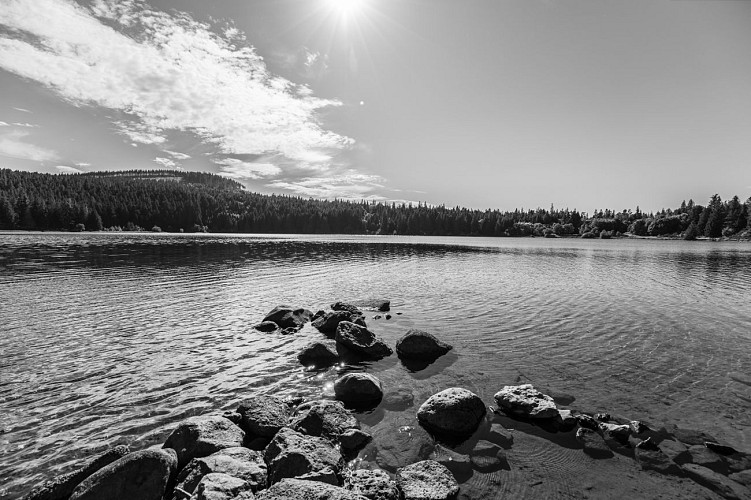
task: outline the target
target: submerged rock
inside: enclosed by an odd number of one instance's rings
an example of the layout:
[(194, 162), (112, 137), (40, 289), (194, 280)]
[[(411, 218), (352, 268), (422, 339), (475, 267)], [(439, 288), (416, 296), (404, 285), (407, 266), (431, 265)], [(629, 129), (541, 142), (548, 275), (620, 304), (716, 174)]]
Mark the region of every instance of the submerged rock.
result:
[(429, 458), (439, 463), (449, 469), (455, 477), (467, 477), (471, 475), (472, 471), (472, 464), (470, 456), (459, 453), (449, 448), (439, 444), (437, 444), (434, 451), (430, 454)]
[[(199, 458), (193, 460), (181, 470), (177, 478), (177, 488), (188, 493), (193, 493), (204, 476), (214, 473), (223, 473), (240, 479), (247, 483), (253, 492), (265, 488), (267, 481), (267, 467), (260, 452), (241, 447), (224, 449), (207, 457)], [(176, 494), (175, 500), (182, 500)]]
[(513, 415), (530, 419), (548, 419), (558, 416), (558, 410), (552, 398), (538, 391), (530, 384), (515, 386), (505, 386), (498, 392), (494, 396), (495, 401), (504, 412)]
[(281, 305), (276, 307), (266, 315), (263, 320), (265, 322), (273, 322), (283, 329), (289, 328), (298, 329), (302, 328), (307, 321), (309, 321), (313, 313), (307, 309), (301, 308), (295, 308), (285, 305)]
[(336, 349), (336, 342), (329, 340), (322, 341), (313, 341), (300, 350), (297, 357), (301, 364), (318, 368), (326, 367), (337, 363), (339, 358)]
[(441, 341), (433, 335), (424, 331), (415, 329), (411, 329), (397, 342), (396, 347), (397, 354), (400, 358), (424, 360), (432, 360), (445, 354), (453, 348), (450, 344)]
[(462, 388), (450, 388), (433, 395), (421, 405), (417, 413), (418, 421), (433, 432), (450, 435), (470, 435), (476, 430), (486, 413), (486, 407), (480, 398), (470, 391)]
[(664, 440), (657, 444), (658, 448), (671, 460), (677, 464), (680, 465), (691, 462), (691, 456), (687, 448), (684, 444), (677, 441), (667, 439), (669, 440)]
[(280, 331), (279, 326), (275, 323), (271, 321), (264, 321), (253, 326), (255, 330), (266, 333), (271, 333)]
[(372, 375), (361, 372), (355, 372), (346, 374), (335, 381), (334, 386), (334, 391), (337, 399), (346, 403), (352, 403), (356, 404), (361, 403), (377, 403), (382, 399), (383, 395), (382, 385), (379, 379)]
[(363, 326), (358, 325), (349, 321), (340, 321), (336, 329), (335, 340), (357, 354), (373, 359), (380, 359), (388, 356), (393, 353), (392, 349), (381, 339), (377, 338), (375, 334)]
[(403, 495), (404, 500), (447, 500), (455, 498), (459, 491), (459, 486), (456, 480), (448, 469), (442, 465), (432, 460), (424, 460), (397, 470), (396, 482)]
[(721, 496), (728, 499), (747, 500), (751, 498), (751, 490), (721, 474), (699, 465), (693, 464), (686, 464), (682, 466), (684, 471), (691, 479), (717, 493)]
[(360, 428), (357, 420), (344, 406), (341, 401), (320, 400), (304, 403), (297, 408), (296, 413), (289, 422), (289, 427), (299, 432), (312, 436), (320, 436), (337, 442), (340, 436), (350, 430)]
[(69, 473), (63, 474), (45, 482), (41, 485), (35, 488), (22, 499), (24, 500), (65, 500), (71, 495), (73, 491), (82, 481), (102, 468), (123, 457), (130, 452), (127, 446), (120, 445), (108, 450), (101, 455), (89, 461), (78, 469)]
[(366, 497), (349, 490), (335, 486), (315, 481), (295, 479), (284, 479), (261, 492), (256, 496), (257, 500), (368, 500)]
[(386, 312), (390, 310), (390, 301), (382, 299), (370, 299), (366, 300), (361, 300), (355, 301), (355, 305), (361, 308), (368, 309), (376, 310), (382, 312)]
[(178, 464), (176, 453), (170, 449), (147, 449), (128, 454), (102, 468), (84, 480), (78, 485), (70, 496), (70, 500), (118, 500), (123, 499), (160, 500), (164, 494), (171, 476), (176, 472)]
[(177, 427), (168, 437), (163, 448), (170, 448), (176, 451), (178, 459), (178, 465), (180, 469), (192, 459), (208, 456), (222, 449), (242, 446), (245, 435), (245, 432), (228, 419), (220, 416), (198, 416), (191, 417), (180, 423)]
[(358, 429), (349, 429), (339, 435), (339, 443), (343, 452), (348, 453), (353, 453), (360, 449), (372, 440), (372, 435)]
[(691, 463), (702, 466), (719, 473), (724, 474), (728, 474), (728, 466), (721, 456), (711, 450), (703, 445), (693, 445), (688, 448), (688, 452), (691, 456)]
[(330, 306), (332, 310), (337, 311), (346, 311), (358, 315), (363, 315), (362, 311), (355, 305), (343, 302), (336, 302)]
[(265, 450), (264, 458), (268, 467), (269, 484), (273, 484), (285, 478), (297, 478), (323, 482), (335, 485), (340, 484), (341, 471), (344, 464), (342, 456), (327, 439), (302, 434), (290, 428), (283, 428), (276, 435)]
[(209, 473), (203, 477), (189, 500), (252, 500), (255, 498), (247, 482), (239, 478), (223, 473)]
[(357, 469), (348, 474), (344, 482), (344, 488), (372, 500), (399, 500), (399, 493), (395, 482), (385, 471), (378, 469), (373, 470), (363, 469)]
[(479, 440), (476, 444), (471, 453), (471, 462), (475, 469), (482, 472), (490, 472), (501, 469), (508, 469), (510, 468), (504, 451), (498, 445), (485, 440)]
[(609, 448), (603, 438), (595, 431), (588, 428), (578, 428), (576, 435), (576, 439), (582, 443), (584, 452), (588, 455), (594, 458), (610, 458), (614, 456), (613, 452)]
[(488, 436), (488, 440), (501, 446), (505, 448), (511, 447), (514, 441), (514, 438), (510, 431), (504, 428), (500, 423), (496, 423), (491, 424)]
[(334, 311), (332, 312), (325, 313), (317, 318), (312, 322), (312, 326), (319, 330), (322, 333), (329, 335), (334, 335), (340, 322), (347, 321), (354, 323), (360, 326), (366, 327), (366, 324), (362, 315), (354, 314), (348, 311)]
[(243, 400), (238, 407), (237, 411), (242, 417), (240, 427), (251, 436), (271, 438), (283, 427), (286, 425), (291, 415), (291, 411), (285, 400), (274, 396), (260, 395), (258, 396), (252, 396)]
[(373, 442), (366, 448), (366, 452), (371, 446), (375, 451), (378, 466), (390, 472), (394, 472), (399, 468), (421, 460), (427, 459), (434, 450), (434, 442), (428, 433), (420, 426), (413, 427), (405, 426), (395, 429), (389, 426), (385, 426), (372, 429)]
[(637, 445), (634, 450), (634, 458), (643, 470), (652, 470), (664, 474), (681, 476), (682, 472), (679, 466), (660, 450), (661, 449), (648, 438)]

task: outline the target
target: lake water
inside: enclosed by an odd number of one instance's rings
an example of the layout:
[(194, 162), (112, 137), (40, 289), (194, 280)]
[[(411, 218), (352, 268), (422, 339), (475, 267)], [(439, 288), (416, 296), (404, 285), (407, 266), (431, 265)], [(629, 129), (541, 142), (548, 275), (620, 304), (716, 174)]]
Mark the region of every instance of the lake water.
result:
[(175, 422), (191, 415), (235, 407), (238, 400), (251, 393), (315, 396), (329, 395), (338, 371), (306, 372), (294, 357), (301, 345), (323, 336), (308, 325), (295, 336), (261, 334), (250, 328), (275, 306), (286, 303), (315, 311), (341, 299), (390, 298), (393, 318), (374, 320), (368, 311), (368, 327), (392, 345), (410, 328), (426, 329), (455, 346), (454, 351), (426, 369), (412, 374), (395, 356), (349, 369), (365, 369), (381, 379), (387, 392), (399, 388), (413, 392), (416, 405), (403, 411), (383, 411), (361, 415), (364, 425), (412, 422), (417, 406), (434, 392), (453, 386), (467, 387), (493, 405), (492, 395), (504, 385), (529, 382), (546, 390), (576, 396), (571, 406), (704, 430), (747, 451), (751, 451), (751, 245), (747, 243), (626, 240), (440, 238), (424, 237), (173, 235), (155, 234), (2, 234), (0, 241), (0, 498), (15, 498), (35, 484), (114, 444), (129, 444), (133, 450), (162, 442)]

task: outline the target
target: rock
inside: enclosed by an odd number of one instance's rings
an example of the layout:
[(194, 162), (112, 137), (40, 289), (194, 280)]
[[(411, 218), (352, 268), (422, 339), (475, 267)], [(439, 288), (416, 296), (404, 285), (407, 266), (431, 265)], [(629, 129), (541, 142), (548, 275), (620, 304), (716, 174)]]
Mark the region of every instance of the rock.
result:
[(496, 402), (504, 412), (517, 416), (532, 419), (546, 419), (558, 416), (558, 410), (552, 398), (539, 392), (530, 384), (515, 386), (505, 386), (498, 392), (494, 396)]
[(421, 405), (417, 413), (418, 421), (432, 431), (440, 434), (455, 435), (468, 435), (474, 432), (486, 414), (486, 407), (480, 398), (469, 390), (458, 388), (450, 388), (433, 395)]
[(498, 423), (491, 424), (488, 436), (488, 440), (501, 446), (505, 448), (509, 448), (512, 446), (514, 441), (513, 434)]
[(367, 497), (360, 495), (346, 489), (315, 481), (292, 479), (285, 479), (260, 492), (256, 497), (257, 500), (368, 500)]
[(285, 478), (297, 478), (318, 481), (336, 485), (340, 484), (340, 476), (344, 461), (339, 451), (335, 449), (329, 441), (323, 438), (305, 435), (289, 428), (283, 428), (276, 435), (266, 449), (264, 457), (268, 467), (269, 483), (273, 484)]
[(680, 476), (683, 473), (679, 466), (675, 463), (665, 454), (649, 439), (641, 442), (634, 450), (634, 458), (643, 470), (653, 470), (663, 474)]
[(629, 422), (629, 427), (632, 434), (637, 435), (644, 433), (650, 430), (649, 426), (642, 422), (637, 420), (634, 420)]
[(691, 456), (687, 448), (684, 444), (674, 440), (668, 439), (660, 442), (657, 446), (668, 458), (677, 464), (680, 465), (691, 462)]
[(427, 332), (415, 329), (411, 329), (397, 342), (396, 347), (397, 354), (401, 358), (427, 360), (432, 360), (445, 354), (453, 348), (451, 345), (441, 341), (431, 334)]
[(339, 357), (336, 348), (336, 342), (329, 340), (324, 341), (315, 341), (308, 344), (299, 351), (297, 357), (301, 364), (318, 368), (330, 366), (338, 362)]
[(245, 434), (241, 429), (229, 420), (220, 416), (198, 416), (191, 417), (180, 423), (177, 427), (168, 437), (163, 448), (170, 448), (176, 451), (178, 459), (178, 468), (181, 468), (192, 459), (208, 456), (222, 449), (242, 446)]
[(720, 455), (727, 456), (735, 454), (739, 452), (732, 447), (727, 445), (720, 444), (715, 442), (708, 441), (704, 443), (707, 448), (716, 453)]
[(209, 473), (203, 477), (189, 500), (252, 500), (255, 498), (247, 482), (239, 478), (223, 473)]
[(366, 450), (372, 447), (376, 450), (376, 462), (378, 466), (390, 472), (394, 472), (400, 467), (428, 458), (434, 448), (434, 442), (428, 433), (420, 426), (413, 427), (403, 426), (395, 429), (390, 426), (372, 428), (373, 440)]
[(104, 467), (85, 479), (78, 485), (70, 496), (70, 500), (118, 500), (127, 499), (152, 500), (160, 500), (164, 494), (171, 477), (175, 474), (178, 464), (177, 456), (174, 450), (160, 449), (147, 449), (128, 454)]
[(284, 400), (275, 396), (253, 396), (243, 400), (238, 407), (237, 411), (242, 417), (240, 427), (251, 436), (271, 438), (283, 427), (286, 425), (291, 415), (291, 410)]
[(559, 430), (563, 432), (567, 432), (575, 428), (577, 424), (578, 420), (571, 410), (564, 410), (558, 409), (558, 414), (555, 418), (555, 422), (556, 426)]
[(717, 440), (710, 435), (700, 431), (689, 429), (676, 428), (671, 429), (671, 433), (677, 440), (682, 442), (687, 445), (703, 445), (706, 441), (717, 442)]
[(473, 449), (470, 456), (471, 462), (475, 469), (481, 472), (490, 472), (498, 470), (502, 468), (507, 470), (510, 468), (504, 451), (497, 445), (485, 440), (479, 440)]
[(729, 475), (728, 478), (748, 488), (751, 488), (751, 470), (742, 470), (744, 471), (737, 472)]
[(390, 301), (382, 299), (370, 299), (368, 300), (359, 300), (354, 303), (357, 306), (366, 309), (376, 310), (382, 312), (386, 312), (390, 310)]
[(344, 488), (372, 500), (399, 500), (399, 492), (393, 479), (384, 471), (377, 469), (373, 470), (361, 469), (357, 469), (348, 474), (344, 482)]
[(386, 314), (385, 317), (386, 320), (389, 320), (393, 317), (389, 314)]
[(739, 472), (751, 469), (751, 454), (746, 453), (742, 452), (737, 452), (733, 454), (724, 457), (724, 458), (728, 465), (730, 472)]
[(262, 320), (265, 322), (269, 321), (277, 324), (280, 328), (284, 329), (288, 328), (299, 329), (311, 318), (312, 312), (303, 308), (294, 308), (282, 305), (276, 307), (266, 315), (266, 317)]
[(728, 474), (728, 466), (721, 456), (709, 449), (703, 445), (693, 445), (688, 447), (688, 452), (691, 456), (691, 463), (702, 466), (719, 473), (724, 474)]
[(346, 311), (358, 315), (363, 315), (362, 311), (355, 305), (342, 302), (336, 302), (330, 306), (332, 310), (337, 311)]
[(280, 329), (278, 325), (272, 321), (264, 321), (253, 326), (255, 330), (266, 333), (271, 333), (279, 331)]
[(71, 472), (60, 475), (50, 480), (46, 481), (41, 485), (35, 488), (22, 499), (24, 500), (65, 500), (71, 495), (73, 491), (79, 483), (102, 468), (121, 458), (130, 452), (127, 446), (120, 445), (110, 449), (101, 455), (87, 462), (81, 467)]
[(345, 453), (353, 453), (360, 449), (372, 440), (372, 435), (358, 429), (348, 429), (339, 435), (339, 442), (342, 449)]
[(207, 457), (194, 459), (181, 470), (177, 478), (177, 487), (188, 493), (193, 493), (201, 479), (208, 474), (217, 473), (227, 474), (240, 479), (247, 483), (252, 491), (256, 491), (265, 487), (267, 482), (267, 467), (260, 452), (241, 447), (224, 449)]
[(620, 425), (604, 422), (599, 422), (599, 429), (606, 443), (617, 446), (627, 446), (630, 433), (630, 425)]
[(319, 317), (312, 322), (312, 326), (319, 330), (322, 333), (331, 335), (336, 333), (338, 325), (341, 321), (348, 321), (364, 327), (366, 326), (363, 316), (346, 311), (332, 311), (334, 312), (324, 313), (324, 315)]
[(396, 478), (397, 486), (401, 490), (404, 500), (446, 500), (455, 498), (459, 491), (458, 483), (448, 469), (442, 465), (432, 460), (424, 460), (397, 470)]
[(583, 443), (585, 453), (590, 456), (597, 459), (613, 457), (613, 453), (607, 445), (602, 437), (596, 432), (588, 428), (578, 428), (576, 435), (576, 439)]
[(699, 465), (693, 464), (686, 464), (682, 466), (684, 471), (691, 479), (717, 493), (721, 496), (728, 499), (748, 500), (751, 496), (751, 490), (721, 474)]
[(296, 413), (289, 422), (289, 427), (299, 432), (312, 436), (320, 436), (332, 440), (338, 440), (339, 436), (351, 429), (359, 429), (359, 424), (357, 420), (344, 406), (340, 401), (320, 400), (302, 404), (297, 408)]
[(470, 457), (467, 455), (459, 453), (449, 448), (439, 444), (437, 444), (434, 451), (430, 454), (429, 458), (439, 463), (449, 469), (455, 477), (467, 477), (471, 475), (472, 471), (472, 463)]
[(346, 403), (377, 403), (382, 399), (383, 395), (382, 385), (379, 379), (372, 375), (361, 372), (355, 372), (346, 374), (335, 381), (334, 386), (334, 391), (337, 399)]
[(381, 339), (377, 338), (371, 331), (364, 327), (348, 321), (340, 321), (336, 329), (335, 340), (349, 349), (354, 352), (372, 359), (380, 359), (388, 356), (393, 353), (392, 349)]
[(585, 428), (593, 430), (598, 430), (599, 426), (598, 422), (592, 417), (586, 414), (576, 414), (575, 417), (579, 426)]
[(384, 396), (384, 407), (389, 410), (396, 411), (402, 411), (414, 405), (414, 395), (409, 389), (402, 387), (397, 387), (399, 388), (389, 389)]

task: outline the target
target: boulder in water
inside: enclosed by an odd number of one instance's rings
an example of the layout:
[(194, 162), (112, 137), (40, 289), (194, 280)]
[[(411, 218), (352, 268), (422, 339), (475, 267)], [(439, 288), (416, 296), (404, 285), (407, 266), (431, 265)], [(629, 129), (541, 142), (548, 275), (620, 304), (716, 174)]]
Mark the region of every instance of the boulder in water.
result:
[(265, 488), (267, 481), (267, 468), (262, 453), (242, 447), (224, 449), (207, 457), (194, 459), (181, 470), (177, 478), (177, 488), (192, 494), (203, 477), (213, 473), (223, 473), (240, 479), (247, 483), (252, 491), (256, 491)]
[(170, 448), (176, 451), (178, 459), (178, 467), (182, 469), (191, 459), (208, 456), (222, 449), (242, 446), (245, 435), (242, 429), (226, 418), (219, 416), (198, 416), (191, 417), (180, 423), (177, 427), (168, 437), (163, 448)]
[(459, 486), (455, 478), (446, 467), (432, 460), (424, 460), (399, 469), (396, 475), (396, 482), (403, 495), (404, 500), (447, 500), (455, 498), (459, 491)]
[(276, 307), (265, 316), (263, 320), (265, 322), (269, 321), (274, 323), (283, 329), (289, 328), (298, 329), (302, 328), (307, 321), (309, 321), (313, 313), (307, 309), (301, 308), (295, 308), (285, 305), (281, 305)]
[(337, 399), (345, 403), (358, 404), (367, 404), (372, 403), (376, 404), (382, 399), (383, 395), (382, 385), (379, 379), (372, 375), (361, 372), (355, 372), (346, 374), (335, 381), (334, 386), (334, 391)]
[(190, 500), (254, 500), (254, 496), (247, 482), (239, 478), (223, 473), (209, 473), (203, 477), (197, 486)]
[(340, 321), (336, 329), (335, 340), (357, 354), (373, 359), (380, 359), (388, 356), (393, 353), (392, 349), (381, 339), (376, 337), (376, 335), (365, 327), (356, 324), (349, 321)]
[(364, 327), (367, 327), (363, 315), (354, 314), (348, 311), (334, 311), (332, 312), (325, 313), (317, 318), (311, 324), (322, 333), (329, 335), (334, 335), (340, 322), (344, 321), (348, 321)]
[(275, 323), (271, 321), (264, 321), (253, 326), (255, 330), (265, 333), (272, 333), (279, 332), (280, 330), (279, 326)]
[(430, 333), (421, 330), (411, 329), (396, 343), (396, 350), (399, 357), (404, 359), (433, 360), (438, 357), (443, 355), (453, 348), (450, 344), (443, 342)]
[(336, 348), (336, 342), (329, 340), (322, 341), (314, 341), (308, 344), (299, 351), (297, 357), (301, 364), (318, 368), (330, 366), (338, 362), (339, 357)]
[(352, 470), (345, 478), (344, 487), (356, 494), (362, 495), (371, 500), (399, 500), (399, 492), (394, 481), (385, 471), (378, 469), (371, 470), (365, 469)]
[(257, 500), (368, 500), (368, 498), (346, 489), (316, 481), (293, 479), (285, 479), (274, 484), (267, 489), (259, 493), (256, 497)]
[(240, 427), (251, 436), (271, 438), (283, 427), (286, 425), (291, 414), (289, 406), (284, 400), (275, 396), (263, 395), (257, 395), (244, 399), (238, 407), (237, 411), (242, 417)]
[(433, 395), (421, 405), (417, 413), (418, 421), (431, 431), (450, 436), (461, 436), (470, 435), (476, 430), (486, 413), (486, 407), (480, 398), (470, 391), (462, 388), (449, 388)]
[(332, 310), (337, 311), (346, 311), (358, 315), (363, 315), (362, 311), (356, 306), (352, 304), (343, 302), (336, 302), (330, 306)]
[(341, 472), (344, 465), (344, 461), (339, 451), (333, 447), (329, 441), (323, 438), (304, 435), (292, 429), (285, 427), (277, 433), (265, 450), (264, 458), (268, 467), (269, 483), (273, 484), (285, 478), (297, 478), (324, 482), (335, 485), (340, 484)]
[(104, 467), (85, 479), (78, 485), (70, 496), (70, 500), (110, 500), (123, 499), (160, 500), (165, 493), (168, 483), (177, 470), (178, 462), (175, 451), (170, 449), (147, 449), (128, 454)]
[(341, 401), (319, 400), (301, 404), (296, 410), (295, 414), (289, 422), (289, 427), (299, 432), (312, 436), (321, 436), (333, 441), (338, 441), (340, 436), (350, 430), (360, 428), (357, 420), (344, 406)]
[(504, 412), (512, 415), (529, 419), (548, 419), (558, 417), (558, 410), (552, 398), (538, 391), (530, 384), (526, 384), (515, 386), (505, 386), (498, 392), (494, 396), (495, 401)]

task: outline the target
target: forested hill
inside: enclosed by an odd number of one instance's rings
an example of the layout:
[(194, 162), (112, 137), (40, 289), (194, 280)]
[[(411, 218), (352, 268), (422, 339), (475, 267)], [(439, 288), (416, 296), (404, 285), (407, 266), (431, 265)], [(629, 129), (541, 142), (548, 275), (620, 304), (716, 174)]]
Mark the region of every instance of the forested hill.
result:
[(599, 210), (590, 215), (574, 210), (553, 208), (504, 212), (496, 210), (483, 211), (457, 207), (315, 200), (276, 195), (263, 195), (243, 190), (239, 183), (214, 174), (172, 171), (97, 172), (66, 175), (55, 175), (0, 169), (0, 229), (101, 231), (106, 230), (146, 230), (263, 233), (304, 233), (523, 236), (530, 235), (549, 236), (576, 235), (605, 238), (628, 232), (637, 235), (679, 235), (686, 238), (731, 236), (748, 237), (751, 232), (751, 198), (742, 203), (737, 196), (724, 202), (715, 194), (706, 207), (690, 201), (680, 207), (647, 214), (638, 210)]

